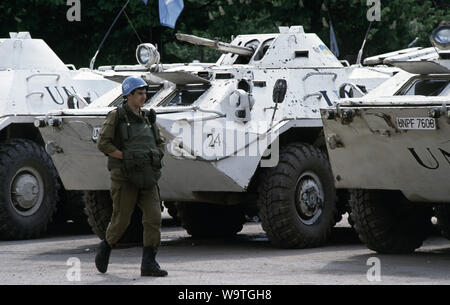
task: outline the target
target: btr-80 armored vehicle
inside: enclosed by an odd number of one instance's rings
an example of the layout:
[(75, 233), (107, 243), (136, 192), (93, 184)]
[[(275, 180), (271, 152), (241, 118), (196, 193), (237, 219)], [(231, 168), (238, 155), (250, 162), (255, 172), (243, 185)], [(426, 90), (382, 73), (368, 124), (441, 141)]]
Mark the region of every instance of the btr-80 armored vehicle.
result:
[(401, 72), (362, 98), (344, 99), (337, 106), (321, 110), (327, 146), (337, 188), (355, 189), (350, 192), (351, 217), (359, 237), (370, 249), (383, 253), (400, 253), (411, 252), (420, 247), (430, 231), (432, 208), (444, 235), (450, 239), (450, 25), (438, 27), (433, 34), (432, 41), (435, 47), (418, 51), (407, 56), (384, 56), (377, 59), (401, 68), (406, 72)]
[[(119, 84), (86, 69), (77, 70), (71, 65), (65, 65), (43, 40), (33, 39), (27, 31), (19, 33), (11, 33), (9, 39), (0, 39), (0, 239), (17, 239), (37, 237), (44, 232), (56, 209), (58, 201), (64, 201), (65, 212), (72, 213), (72, 205), (78, 203), (76, 193), (60, 191), (60, 182), (52, 161), (44, 149), (44, 143), (39, 131), (33, 124), (36, 115), (43, 115), (52, 110), (71, 108), (82, 108)], [(77, 95), (84, 99), (73, 99)], [(82, 100), (87, 104), (77, 104)]]
[[(281, 27), (278, 34), (238, 35), (230, 44), (182, 34), (177, 35), (177, 39), (215, 48), (224, 53), (215, 64), (176, 64), (172, 66), (151, 65), (157, 56), (149, 45), (141, 45), (137, 51), (138, 60), (152, 71), (140, 73), (149, 84), (150, 99), (144, 108), (153, 108), (157, 113), (157, 124), (167, 142), (159, 188), (162, 201), (177, 203), (178, 214), (184, 228), (193, 236), (221, 236), (234, 235), (242, 229), (246, 214), (258, 214), (269, 238), (276, 246), (292, 248), (320, 246), (328, 239), (331, 229), (344, 211), (344, 200), (338, 200), (326, 152), (319, 108), (332, 105), (341, 91), (357, 95), (370, 91), (400, 70), (386, 67), (344, 66), (315, 34), (304, 33), (302, 26)], [(97, 150), (95, 143), (99, 129), (111, 107), (123, 101), (118, 90), (83, 109), (54, 112), (38, 119), (35, 124), (40, 126), (46, 145), (66, 189), (86, 191), (85, 203), (91, 225), (99, 237), (103, 238), (111, 214), (110, 183), (105, 156)]]

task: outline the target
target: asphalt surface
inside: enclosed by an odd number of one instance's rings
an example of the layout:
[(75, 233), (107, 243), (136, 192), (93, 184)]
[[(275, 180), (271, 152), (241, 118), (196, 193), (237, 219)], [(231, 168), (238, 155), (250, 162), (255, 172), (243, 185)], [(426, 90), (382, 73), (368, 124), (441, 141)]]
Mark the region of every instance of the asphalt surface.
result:
[(61, 227), (54, 229), (43, 238), (23, 241), (0, 241), (0, 284), (40, 284), (85, 285), (108, 284), (215, 285), (258, 285), (263, 284), (278, 285), (319, 284), (450, 284), (450, 242), (438, 235), (431, 236), (413, 255), (380, 255), (366, 248), (358, 239), (345, 220), (338, 224), (333, 230), (332, 238), (326, 246), (320, 248), (288, 250), (275, 248), (270, 244), (259, 223), (247, 223), (242, 232), (232, 239), (193, 239), (166, 214), (163, 218), (162, 244), (157, 257), (161, 266), (169, 272), (169, 276), (162, 278), (140, 278), (140, 268), (142, 247), (135, 245), (113, 250), (107, 274), (99, 274), (94, 266), (95, 249), (99, 240), (94, 234), (81, 234), (71, 231), (70, 227)]

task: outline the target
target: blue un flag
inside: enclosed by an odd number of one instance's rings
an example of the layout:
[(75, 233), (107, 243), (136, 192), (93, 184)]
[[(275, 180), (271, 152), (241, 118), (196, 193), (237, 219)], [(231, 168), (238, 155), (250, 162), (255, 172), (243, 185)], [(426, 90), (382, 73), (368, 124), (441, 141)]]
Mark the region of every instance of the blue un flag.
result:
[(333, 54), (337, 57), (339, 57), (340, 54), (336, 38), (335, 34), (331, 21), (330, 22), (330, 48)]
[(159, 7), (160, 23), (164, 26), (165, 26), (169, 27), (173, 29), (180, 14), (184, 7), (184, 5), (183, 0), (159, 0)]

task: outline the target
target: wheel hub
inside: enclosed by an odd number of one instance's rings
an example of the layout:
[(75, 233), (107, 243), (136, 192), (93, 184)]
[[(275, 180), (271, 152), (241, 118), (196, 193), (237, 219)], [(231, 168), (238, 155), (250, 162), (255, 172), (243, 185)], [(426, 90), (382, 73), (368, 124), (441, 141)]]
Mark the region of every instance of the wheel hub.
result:
[(295, 203), (296, 203), (296, 208), (301, 221), (306, 224), (309, 225), (313, 224), (318, 218), (321, 214), (324, 200), (324, 192), (319, 178), (314, 173), (310, 172), (304, 172), (300, 177), (297, 183)]
[(44, 187), (42, 178), (38, 172), (35, 169), (26, 167), (28, 168), (22, 168), (16, 172), (15, 176), (13, 177), (10, 189), (11, 197), (11, 202), (15, 210), (20, 214), (24, 216), (28, 216), (33, 214), (37, 210), (38, 210), (42, 202), (44, 192), (42, 187)]

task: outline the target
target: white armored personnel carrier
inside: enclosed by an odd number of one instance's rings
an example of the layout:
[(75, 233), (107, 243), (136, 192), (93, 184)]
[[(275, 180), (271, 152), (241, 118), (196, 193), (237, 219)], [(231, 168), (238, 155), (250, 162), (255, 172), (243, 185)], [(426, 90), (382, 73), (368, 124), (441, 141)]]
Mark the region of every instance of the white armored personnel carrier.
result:
[(83, 107), (118, 85), (118, 84), (86, 69), (76, 70), (73, 65), (65, 65), (44, 41), (39, 39), (32, 39), (28, 31), (19, 33), (11, 33), (9, 39), (0, 39), (0, 239), (17, 239), (37, 237), (44, 232), (56, 209), (58, 201), (63, 201), (67, 211), (73, 210), (69, 206), (76, 203), (76, 193), (67, 193), (60, 190), (60, 182), (52, 161), (44, 149), (44, 143), (39, 131), (33, 124), (36, 115), (43, 115), (52, 110)]
[[(280, 33), (237, 36), (230, 44), (182, 34), (177, 35), (177, 39), (218, 49), (224, 53), (215, 64), (176, 64), (171, 66), (151, 65), (159, 57), (149, 45), (141, 45), (136, 52), (141, 64), (152, 71), (139, 74), (149, 82), (149, 99), (144, 108), (154, 108), (157, 113), (157, 123), (167, 142), (162, 176), (159, 182), (161, 198), (166, 202), (175, 202), (183, 226), (192, 236), (230, 236), (240, 231), (247, 215), (258, 214), (270, 240), (277, 246), (291, 248), (311, 247), (321, 245), (328, 239), (331, 229), (345, 211), (345, 200), (336, 196), (332, 173), (328, 162), (319, 109), (333, 104), (340, 92), (361, 95), (373, 89), (400, 69), (343, 65), (315, 34), (305, 33), (302, 26), (280, 27)], [(86, 191), (85, 202), (90, 223), (99, 237), (103, 239), (112, 210), (109, 194), (110, 181), (105, 156), (96, 149), (96, 136), (108, 112), (122, 100), (118, 89), (81, 110), (66, 110), (50, 113), (36, 122), (41, 128), (45, 143), (66, 189)], [(131, 232), (127, 238), (142, 237)], [(139, 226), (138, 221), (130, 230)]]
[(362, 98), (344, 99), (336, 106), (321, 110), (327, 146), (337, 188), (354, 189), (350, 195), (351, 215), (360, 238), (369, 248), (382, 253), (394, 253), (411, 252), (420, 247), (430, 231), (430, 220), (434, 207), (439, 226), (446, 237), (450, 238), (450, 25), (445, 25), (436, 29), (432, 36), (433, 47), (416, 51), (405, 56), (384, 56), (368, 59), (372, 61), (380, 60), (398, 67), (404, 70)]

